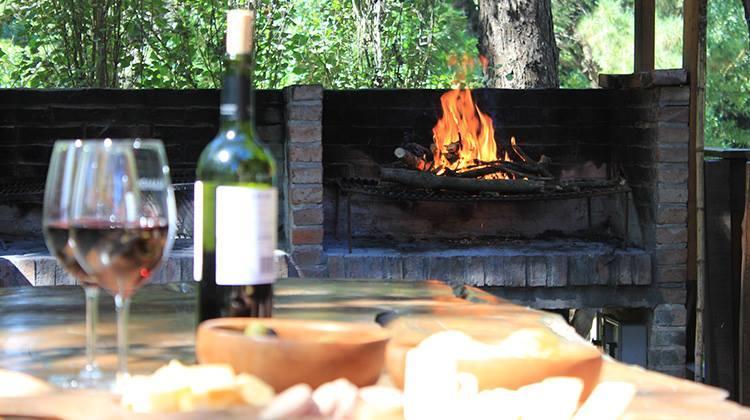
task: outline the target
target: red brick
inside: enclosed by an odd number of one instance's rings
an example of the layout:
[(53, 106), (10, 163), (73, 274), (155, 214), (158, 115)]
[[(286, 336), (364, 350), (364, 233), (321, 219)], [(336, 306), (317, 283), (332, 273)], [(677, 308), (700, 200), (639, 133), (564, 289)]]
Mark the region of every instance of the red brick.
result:
[(688, 255), (686, 246), (677, 248), (661, 248), (660, 250), (658, 245), (657, 247), (656, 255), (658, 263), (665, 265), (670, 265), (683, 264), (687, 262), (687, 255)]
[(316, 99), (322, 100), (323, 94), (323, 90), (322, 86), (318, 85), (299, 85), (297, 86), (293, 86), (289, 88), (291, 91), (291, 97), (293, 101), (313, 100)]
[(294, 186), (290, 189), (290, 200), (293, 205), (302, 204), (317, 204), (322, 203), (323, 193), (323, 188), (321, 184), (315, 185), (314, 184), (307, 186), (302, 186), (298, 185)]
[(685, 282), (687, 279), (687, 269), (685, 264), (679, 264), (677, 265), (661, 265), (657, 266), (656, 271), (656, 281), (659, 283), (676, 283)]
[(290, 144), (288, 147), (288, 158), (290, 162), (322, 162), (322, 149), (321, 145), (295, 144)]
[(299, 226), (306, 225), (319, 225), (323, 223), (323, 212), (322, 205), (318, 205), (313, 207), (308, 208), (294, 209), (292, 212), (292, 219), (295, 225)]
[(287, 106), (287, 118), (291, 121), (299, 120), (306, 121), (320, 121), (322, 118), (322, 103), (319, 101), (310, 101), (308, 102), (295, 102)]
[(314, 266), (325, 262), (326, 256), (321, 245), (300, 245), (295, 247), (292, 253), (292, 257), (297, 264), (301, 266)]
[(659, 224), (683, 224), (687, 222), (687, 205), (681, 205), (659, 204), (657, 207), (657, 213), (656, 222)]
[(323, 226), (306, 226), (304, 227), (296, 227), (292, 228), (292, 245), (315, 245), (322, 244), (323, 236)]
[(322, 127), (320, 123), (315, 121), (290, 121), (287, 125), (288, 138), (291, 143), (320, 143), (322, 138)]
[(688, 148), (687, 144), (659, 144), (656, 150), (656, 160), (660, 162), (688, 162)]
[(659, 163), (657, 167), (657, 179), (659, 182), (676, 183), (683, 183), (687, 182), (689, 174), (687, 164), (669, 163)]
[(313, 164), (310, 166), (300, 166), (303, 165), (311, 165), (309, 164), (290, 164), (290, 178), (292, 183), (297, 184), (303, 184), (322, 183), (323, 175), (322, 165), (317, 164)]
[(656, 227), (656, 240), (658, 244), (666, 244), (687, 243), (688, 234), (686, 225), (678, 225), (674, 226), (662, 225)]

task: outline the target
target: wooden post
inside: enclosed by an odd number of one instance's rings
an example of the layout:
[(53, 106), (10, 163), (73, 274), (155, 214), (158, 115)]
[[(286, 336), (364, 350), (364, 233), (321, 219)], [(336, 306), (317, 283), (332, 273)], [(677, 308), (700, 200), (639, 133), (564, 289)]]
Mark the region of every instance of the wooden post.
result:
[(707, 0), (684, 0), (683, 7), (684, 20), (683, 51), (683, 66), (688, 72), (691, 92), (690, 97), (690, 116), (689, 121), (690, 131), (689, 154), (688, 207), (688, 288), (694, 285), (696, 293), (695, 380), (702, 382), (704, 378), (703, 367), (703, 344), (702, 321), (704, 304), (705, 260), (704, 207), (704, 181), (703, 177), (705, 98), (706, 42), (706, 22)]
[(746, 182), (745, 209), (742, 227), (742, 265), (740, 291), (739, 322), (739, 402), (746, 405), (750, 400), (750, 355), (746, 352), (750, 352), (750, 325), (746, 325), (750, 320), (750, 200), (746, 200), (750, 193), (750, 162), (746, 166), (746, 173), (745, 178)]
[(645, 72), (655, 70), (655, 0), (635, 0), (635, 14), (634, 12), (635, 26), (634, 61), (634, 72)]

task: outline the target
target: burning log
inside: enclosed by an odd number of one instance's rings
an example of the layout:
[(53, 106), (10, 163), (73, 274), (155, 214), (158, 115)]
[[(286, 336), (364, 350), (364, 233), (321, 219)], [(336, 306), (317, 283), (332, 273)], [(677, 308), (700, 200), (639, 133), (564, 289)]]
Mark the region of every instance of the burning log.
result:
[(417, 143), (409, 142), (404, 144), (400, 147), (410, 152), (419, 157), (423, 158), (427, 161), (432, 161), (433, 155), (434, 154), (432, 150)]
[(431, 162), (429, 162), (419, 156), (404, 148), (399, 147), (394, 150), (394, 155), (409, 168), (416, 169), (420, 171), (425, 171), (429, 170), (431, 166)]
[(530, 171), (523, 170), (519, 170), (513, 166), (520, 166), (509, 162), (499, 162), (483, 165), (482, 165), (462, 171), (456, 172), (454, 176), (462, 178), (481, 178), (485, 176), (501, 172), (507, 175), (513, 179), (535, 179), (542, 180), (544, 179)]
[(480, 191), (506, 193), (528, 193), (541, 191), (544, 187), (544, 182), (533, 180), (498, 180), (470, 179), (458, 177), (444, 176), (437, 176), (427, 172), (417, 171), (405, 169), (385, 168), (381, 168), (381, 180), (391, 182), (395, 182), (414, 187), (441, 190), (448, 190), (472, 192)]

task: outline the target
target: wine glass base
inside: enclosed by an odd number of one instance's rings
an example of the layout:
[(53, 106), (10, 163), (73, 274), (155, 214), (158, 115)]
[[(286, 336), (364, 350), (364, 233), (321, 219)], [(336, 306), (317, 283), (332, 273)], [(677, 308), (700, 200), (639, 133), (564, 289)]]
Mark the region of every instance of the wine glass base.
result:
[(106, 374), (98, 370), (90, 370), (84, 369), (77, 374), (65, 375), (55, 375), (48, 378), (49, 383), (59, 388), (66, 389), (86, 389), (111, 390), (115, 382), (115, 378), (114, 374)]

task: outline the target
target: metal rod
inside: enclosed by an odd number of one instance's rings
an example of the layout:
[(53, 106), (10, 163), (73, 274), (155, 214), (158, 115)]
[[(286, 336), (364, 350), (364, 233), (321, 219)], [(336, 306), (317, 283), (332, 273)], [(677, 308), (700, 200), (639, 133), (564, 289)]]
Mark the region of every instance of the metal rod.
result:
[(347, 235), (348, 253), (351, 254), (352, 252), (352, 232), (351, 209), (351, 202), (352, 196), (348, 194), (347, 199)]

